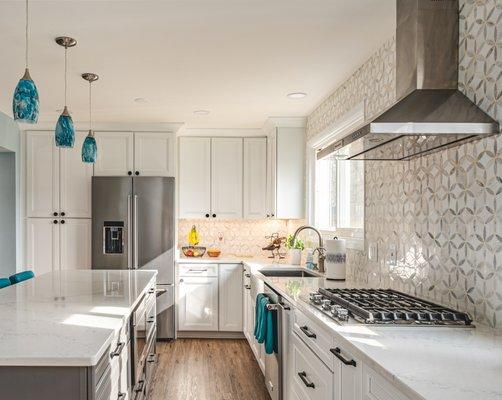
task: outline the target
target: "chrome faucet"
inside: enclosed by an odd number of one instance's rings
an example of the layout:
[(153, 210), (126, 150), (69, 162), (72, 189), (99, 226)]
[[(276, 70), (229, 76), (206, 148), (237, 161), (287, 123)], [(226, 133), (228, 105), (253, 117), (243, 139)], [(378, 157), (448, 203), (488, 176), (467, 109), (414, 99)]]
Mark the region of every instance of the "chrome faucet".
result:
[(319, 252), (317, 269), (318, 269), (320, 273), (324, 273), (325, 271), (324, 265), (325, 257), (322, 235), (321, 234), (317, 229), (311, 226), (307, 225), (303, 225), (296, 230), (293, 236), (293, 238), (292, 242), (295, 243), (298, 235), (301, 231), (308, 229), (312, 230), (317, 233), (319, 239), (319, 243), (317, 248), (313, 251), (315, 252), (315, 251)]

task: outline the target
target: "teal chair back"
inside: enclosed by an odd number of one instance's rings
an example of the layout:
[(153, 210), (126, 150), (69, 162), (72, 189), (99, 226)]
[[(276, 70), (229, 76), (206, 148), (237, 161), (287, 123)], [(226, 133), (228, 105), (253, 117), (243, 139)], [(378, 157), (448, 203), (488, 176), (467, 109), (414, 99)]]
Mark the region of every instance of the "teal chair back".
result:
[(0, 289), (6, 287), (10, 286), (11, 284), (10, 279), (8, 278), (0, 278)]
[(9, 277), (11, 284), (16, 284), (32, 278), (34, 277), (34, 273), (32, 271), (28, 270), (27, 271), (23, 271), (15, 274)]

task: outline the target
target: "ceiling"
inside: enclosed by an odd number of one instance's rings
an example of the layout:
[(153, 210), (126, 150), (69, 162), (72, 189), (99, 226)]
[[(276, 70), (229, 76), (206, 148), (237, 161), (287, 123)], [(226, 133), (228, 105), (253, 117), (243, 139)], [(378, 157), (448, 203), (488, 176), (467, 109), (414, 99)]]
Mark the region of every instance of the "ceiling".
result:
[[(100, 80), (94, 84), (95, 120), (101, 122), (132, 122), (139, 123), (184, 122), (191, 128), (228, 127), (253, 128), (261, 127), (268, 116), (306, 116), (363, 62), (385, 40), (395, 33), (395, 0), (249, 0), (111, 1), (42, 1), (32, 0), (30, 4), (30, 72), (39, 89), (41, 104), (40, 121), (56, 121), (63, 104), (63, 76), (64, 50), (53, 42), (56, 36), (68, 35), (78, 39), (78, 46), (69, 50), (69, 90), (68, 105), (75, 121), (86, 121), (88, 113), (88, 84), (79, 77), (82, 72), (94, 72), (100, 75)], [(11, 115), (11, 98), (14, 88), (24, 69), (24, 1), (0, 1), (0, 52), (2, 61), (0, 79), (0, 110)], [(288, 99), (285, 94), (299, 91), (309, 93), (305, 99)], [(194, 110), (209, 110), (211, 114), (204, 116), (193, 115)], [(144, 98), (144, 102), (135, 102), (134, 98)]]

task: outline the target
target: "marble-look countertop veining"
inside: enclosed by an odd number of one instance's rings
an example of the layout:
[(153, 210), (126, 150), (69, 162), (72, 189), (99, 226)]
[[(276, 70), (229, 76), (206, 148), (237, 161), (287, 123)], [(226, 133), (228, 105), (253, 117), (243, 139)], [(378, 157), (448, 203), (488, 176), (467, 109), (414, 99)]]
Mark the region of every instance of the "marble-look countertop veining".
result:
[(153, 284), (157, 271), (103, 270), (68, 270), (38, 276), (32, 279), (0, 290), (0, 366), (94, 366), (110, 344), (115, 334), (129, 316), (146, 290)]
[(355, 356), (384, 376), (412, 400), (502, 400), (502, 335), (483, 326), (473, 328), (372, 326), (360, 324), (347, 324), (341, 325), (308, 304), (307, 298), (310, 292), (315, 291), (320, 287), (361, 287), (349, 281), (343, 283), (331, 281), (321, 278), (302, 278), (266, 277), (258, 272), (264, 266), (260, 263), (246, 262), (257, 277), (274, 288), (297, 308), (308, 314), (334, 333), (342, 345)]

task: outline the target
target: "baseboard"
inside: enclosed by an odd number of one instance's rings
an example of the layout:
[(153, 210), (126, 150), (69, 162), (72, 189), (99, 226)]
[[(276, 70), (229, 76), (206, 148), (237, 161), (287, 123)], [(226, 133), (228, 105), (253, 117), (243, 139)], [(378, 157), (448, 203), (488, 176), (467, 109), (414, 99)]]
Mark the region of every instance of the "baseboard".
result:
[(203, 331), (177, 331), (177, 338), (194, 338), (215, 339), (245, 339), (243, 332), (225, 332)]

